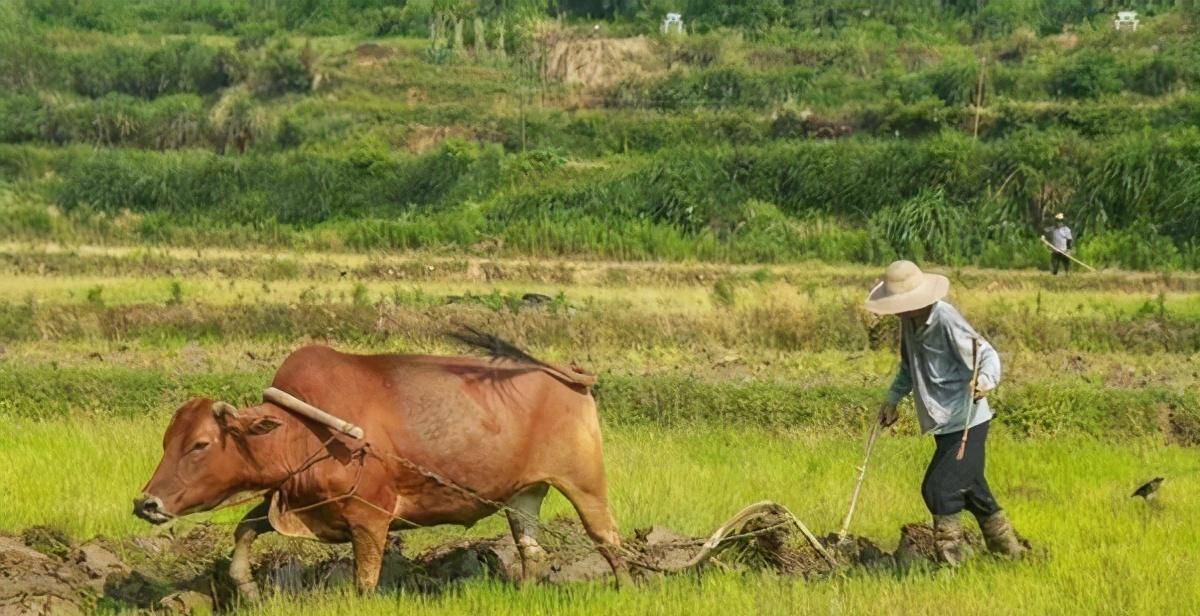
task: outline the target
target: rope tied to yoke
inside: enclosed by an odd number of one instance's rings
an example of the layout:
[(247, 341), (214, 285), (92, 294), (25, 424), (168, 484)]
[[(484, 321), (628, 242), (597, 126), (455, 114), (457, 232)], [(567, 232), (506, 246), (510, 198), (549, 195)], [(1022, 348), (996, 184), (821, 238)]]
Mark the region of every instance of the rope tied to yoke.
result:
[[(626, 560), (638, 567), (661, 573), (677, 572), (703, 565), (726, 544), (738, 540), (767, 534), (788, 526), (795, 526), (819, 555), (835, 568), (837, 563), (820, 542), (799, 519), (782, 505), (767, 500), (744, 508), (705, 539), (693, 539), (664, 542), (657, 547), (701, 547), (700, 551), (690, 560), (681, 566), (665, 568), (646, 562), (639, 553), (623, 545), (605, 546), (619, 551)], [(387, 453), (384, 455), (421, 476), (465, 497), (507, 514), (516, 515), (566, 545), (595, 549), (595, 545), (543, 523), (538, 517), (482, 495), (470, 488), (422, 466), (403, 456)], [(376, 504), (358, 494), (368, 456), (385, 459), (366, 442), (351, 452), (351, 464), (358, 463), (353, 485), (345, 493), (295, 508), (281, 509), (283, 513), (300, 513), (347, 500), (354, 500), (396, 521), (402, 522), (412, 527), (422, 526)], [(274, 487), (259, 495), (226, 505), (221, 508), (243, 504), (265, 495), (281, 494), (284, 486), (299, 474), (326, 460), (335, 458), (327, 449), (336, 437), (335, 435), (325, 440), (318, 449), (307, 456), (305, 461)], [(766, 514), (784, 515), (785, 519), (765, 527), (738, 533), (733, 532), (751, 520)], [(244, 518), (237, 524), (257, 522), (269, 519), (269, 515)]]
[[(419, 464), (406, 457), (387, 452), (378, 453), (365, 438), (361, 429), (306, 403), (300, 411), (293, 408), (296, 398), (272, 387), (265, 397), (281, 407), (333, 428), (335, 432), (328, 437), (295, 468), (273, 487), (233, 503), (223, 504), (220, 508), (232, 507), (266, 496), (270, 498), (283, 494), (283, 487), (298, 475), (327, 460), (335, 458), (328, 448), (339, 435), (348, 435), (361, 443), (350, 452), (349, 464), (358, 464), (353, 484), (345, 493), (295, 508), (285, 509), (286, 503), (279, 502), (280, 513), (293, 514), (308, 511), (347, 500), (355, 501), (414, 528), (424, 526), (401, 517), (393, 510), (388, 510), (358, 494), (368, 455), (383, 461), (390, 459), (412, 472), (466, 498), (507, 514), (517, 516), (566, 545), (584, 543), (579, 538), (542, 523), (538, 517), (485, 496), (473, 489)], [(621, 544), (602, 547), (618, 550), (626, 560), (639, 567), (658, 572), (680, 571), (702, 565), (726, 544), (739, 539), (759, 536), (787, 526), (795, 526), (815, 551), (834, 568), (837, 563), (812, 532), (784, 506), (769, 500), (750, 505), (736, 514), (704, 540), (693, 539), (664, 542), (658, 547), (701, 547), (700, 551), (684, 565), (667, 569), (645, 562), (638, 553)], [(734, 533), (750, 521), (769, 514), (783, 516), (783, 520), (759, 529)], [(269, 515), (243, 518), (238, 524), (269, 520)], [(587, 549), (594, 549), (596, 545), (589, 543)]]

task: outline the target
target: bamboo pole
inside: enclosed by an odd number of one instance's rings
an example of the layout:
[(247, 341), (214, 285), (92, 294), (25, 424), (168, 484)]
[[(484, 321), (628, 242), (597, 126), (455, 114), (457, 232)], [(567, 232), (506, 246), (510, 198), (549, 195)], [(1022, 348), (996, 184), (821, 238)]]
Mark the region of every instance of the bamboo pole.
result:
[(870, 432), (867, 443), (864, 458), (862, 464), (859, 468), (859, 474), (853, 491), (848, 510), (845, 516), (840, 530), (838, 533), (838, 543), (842, 543), (846, 538), (861, 490), (862, 485), (864, 481), (868, 462), (875, 442), (881, 427), (880, 421), (876, 419)]
[(1081, 261), (1069, 254), (1053, 246), (1045, 237), (1040, 237), (1041, 241), (1054, 252), (1062, 255), (1074, 262), (1086, 268), (1091, 272), (1096, 272), (1095, 268)]
[(978, 136), (983, 95), (984, 83), (987, 61), (987, 57), (980, 57), (980, 70), (976, 93), (974, 122), (973, 135), (973, 139), (977, 140)]

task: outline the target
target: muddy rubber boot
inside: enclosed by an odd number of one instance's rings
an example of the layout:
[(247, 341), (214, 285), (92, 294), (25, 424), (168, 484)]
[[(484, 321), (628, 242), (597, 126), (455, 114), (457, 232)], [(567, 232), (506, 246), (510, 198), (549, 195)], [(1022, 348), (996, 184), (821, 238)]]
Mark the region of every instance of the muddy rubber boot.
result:
[(960, 513), (951, 515), (935, 515), (933, 519), (935, 551), (938, 562), (954, 567), (959, 566), (968, 559), (971, 554), (970, 548), (965, 539), (965, 535), (960, 518)]
[(989, 516), (977, 518), (986, 545), (990, 553), (1014, 559), (1020, 558), (1029, 550), (1019, 538), (1003, 510), (1001, 510)]

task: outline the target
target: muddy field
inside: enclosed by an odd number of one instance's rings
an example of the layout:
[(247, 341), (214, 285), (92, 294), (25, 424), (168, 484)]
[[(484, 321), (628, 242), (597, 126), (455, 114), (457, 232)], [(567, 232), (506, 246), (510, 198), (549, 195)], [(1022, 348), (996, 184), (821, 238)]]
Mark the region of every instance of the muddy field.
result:
[[(242, 604), (227, 573), (232, 542), (228, 526), (201, 524), (188, 531), (117, 540), (100, 537), (80, 543), (49, 527), (30, 527), (19, 535), (0, 535), (0, 615), (86, 613), (99, 608), (177, 613), (206, 613), (234, 608)], [(691, 537), (660, 525), (636, 530), (623, 541), (644, 567), (635, 567), (635, 575), (643, 581), (661, 575), (704, 575), (706, 571), (765, 571), (807, 579), (860, 569), (884, 571), (934, 566), (932, 532), (928, 524), (904, 524), (895, 553), (886, 552), (868, 538), (851, 536), (839, 543), (834, 533), (819, 539), (838, 563), (835, 569), (799, 533), (769, 516), (740, 525), (704, 565), (681, 569), (700, 552), (705, 537)], [(518, 584), (522, 567), (511, 535), (446, 542), (413, 554), (405, 550), (400, 536), (393, 535), (386, 550), (378, 593), (402, 592), (436, 595), (461, 582), (483, 578)], [(295, 541), (257, 553), (253, 572), (258, 586), (269, 594), (299, 595), (353, 585), (353, 560), (349, 547)], [(611, 574), (607, 563), (596, 551), (583, 547), (589, 542), (577, 523), (560, 517), (547, 525), (555, 537), (544, 541), (549, 559), (537, 583), (556, 585), (607, 579)]]

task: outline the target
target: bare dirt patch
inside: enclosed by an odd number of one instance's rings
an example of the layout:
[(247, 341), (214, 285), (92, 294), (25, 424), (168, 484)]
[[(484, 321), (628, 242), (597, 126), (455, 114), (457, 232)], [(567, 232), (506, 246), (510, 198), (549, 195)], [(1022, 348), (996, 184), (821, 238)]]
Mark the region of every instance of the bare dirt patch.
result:
[(363, 66), (373, 66), (379, 64), (385, 63), (396, 54), (392, 48), (380, 44), (372, 43), (363, 43), (356, 47), (353, 52), (353, 60), (356, 65)]
[(556, 32), (544, 36), (545, 59), (542, 70), (542, 77), (567, 84), (580, 85), (588, 89), (606, 88), (624, 80), (645, 76), (661, 69), (662, 61), (654, 52), (651, 41), (643, 36), (628, 38), (579, 37)]

